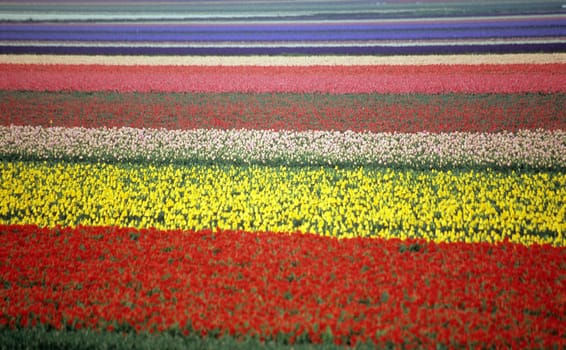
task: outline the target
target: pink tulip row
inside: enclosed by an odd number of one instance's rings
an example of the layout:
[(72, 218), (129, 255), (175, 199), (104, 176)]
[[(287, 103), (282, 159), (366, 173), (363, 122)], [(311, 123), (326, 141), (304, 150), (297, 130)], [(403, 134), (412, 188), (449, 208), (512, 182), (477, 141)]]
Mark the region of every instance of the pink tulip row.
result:
[(550, 64), (460, 65), (411, 65), (401, 66), (381, 65), (337, 66), (141, 66), (124, 66), (40, 64), (0, 64), (0, 90), (62, 91), (101, 91), (140, 92), (160, 91), (165, 92), (291, 92), (304, 93), (313, 92), (336, 93), (433, 93), (456, 92), (472, 93), (565, 92), (566, 64)]
[(566, 168), (566, 130), (522, 130), (518, 132), (479, 133), (463, 132), (439, 133), (377, 133), (345, 131), (314, 131), (232, 130), (206, 129), (180, 130), (124, 128), (74, 128), (0, 125), (0, 153), (3, 157), (21, 159), (52, 159), (118, 161), (186, 162), (211, 161), (264, 164), (337, 165), (384, 165), (425, 167), (470, 166), (522, 167), (535, 168)]

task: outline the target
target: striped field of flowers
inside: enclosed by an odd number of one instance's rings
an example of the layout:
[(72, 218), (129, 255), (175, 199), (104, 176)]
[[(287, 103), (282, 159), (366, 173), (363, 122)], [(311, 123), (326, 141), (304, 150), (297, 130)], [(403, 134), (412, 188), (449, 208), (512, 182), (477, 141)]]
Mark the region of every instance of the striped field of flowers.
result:
[(566, 47), (566, 16), (558, 1), (540, 1), (535, 9), (528, 1), (422, 2), (258, 1), (141, 2), (92, 1), (0, 2), (0, 348), (314, 348), (318, 346), (366, 348), (563, 348), (566, 343)]

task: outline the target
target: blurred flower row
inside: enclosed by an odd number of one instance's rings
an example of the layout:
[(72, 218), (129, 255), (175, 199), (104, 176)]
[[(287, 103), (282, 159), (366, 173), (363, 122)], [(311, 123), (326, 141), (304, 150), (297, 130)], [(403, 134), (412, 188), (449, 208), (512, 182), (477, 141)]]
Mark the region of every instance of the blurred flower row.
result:
[(566, 64), (560, 63), (527, 64), (443, 65), (353, 65), (348, 66), (330, 65), (306, 66), (157, 66), (37, 64), (0, 64), (3, 78), (0, 82), (0, 90), (39, 91), (78, 91), (161, 92), (244, 92), (265, 93), (272, 92), (353, 94), (372, 93), (395, 94), (424, 93), (428, 94), (449, 93), (559, 93), (564, 92), (564, 82), (566, 78)]
[(515, 132), (524, 129), (566, 130), (566, 112), (564, 105), (565, 93), (547, 94), (532, 93), (522, 94), (382, 94), (377, 93), (361, 94), (349, 94), (241, 93), (141, 93), (54, 91), (0, 91), (0, 125), (12, 125), (79, 127), (97, 128), (104, 127), (121, 127), (181, 129), (250, 129), (307, 131), (311, 130), (408, 133), (417, 132), (495, 132), (504, 130)]

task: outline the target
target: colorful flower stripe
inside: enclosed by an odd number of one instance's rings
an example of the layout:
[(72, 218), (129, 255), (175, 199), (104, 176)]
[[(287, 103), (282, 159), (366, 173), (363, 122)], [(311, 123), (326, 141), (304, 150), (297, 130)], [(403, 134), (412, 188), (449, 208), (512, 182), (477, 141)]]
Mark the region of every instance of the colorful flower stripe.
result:
[[(177, 36), (184, 35), (183, 40), (215, 41), (215, 35), (226, 35), (225, 41), (229, 41), (231, 36), (250, 36), (248, 40), (255, 41), (267, 35), (280, 35), (282, 39), (268, 36), (267, 40), (276, 40), (291, 41), (298, 35), (326, 34), (329, 40), (343, 39), (340, 35), (359, 34), (376, 35), (361, 39), (368, 40), (383, 38), (393, 39), (400, 35), (407, 35), (409, 39), (422, 39), (428, 36), (450, 38), (456, 35), (461, 38), (466, 37), (458, 35), (475, 30), (479, 36), (497, 29), (495, 37), (503, 37), (515, 30), (525, 30), (533, 34), (544, 29), (552, 30), (557, 36), (566, 35), (566, 16), (556, 15), (552, 16), (508, 17), (500, 18), (486, 17), (474, 20), (449, 18), (432, 20), (410, 19), (381, 21), (377, 20), (339, 21), (319, 22), (315, 21), (273, 22), (243, 22), (221, 23), (199, 22), (169, 23), (118, 23), (114, 22), (82, 23), (13, 23), (8, 22), (0, 23), (0, 40), (69, 40), (150, 41), (157, 36), (159, 41), (174, 41)], [(112, 37), (106, 38), (109, 33), (114, 33)], [(106, 39), (100, 39), (99, 35)], [(519, 35), (524, 37), (529, 35)]]
[[(0, 1), (0, 301), (0, 344), (20, 344), (12, 334), (32, 334), (36, 337), (78, 339), (81, 328), (98, 335), (159, 334), (175, 339), (200, 339), (199, 348), (212, 348), (211, 338), (231, 336), (240, 341), (253, 337), (267, 346), (332, 343), (350, 346), (369, 340), (368, 348), (560, 348), (566, 346), (564, 271), (566, 216), (566, 17), (557, 0), (508, 2), (462, 1), (412, 4), (362, 1), (278, 0), (121, 1), (97, 0), (17, 1)], [(47, 340), (39, 341), (41, 348), (56, 347)], [(113, 347), (101, 337), (97, 347)]]
[(566, 347), (563, 335), (566, 293), (562, 285), (565, 248), (504, 244), (436, 244), (423, 241), (373, 240), (334, 240), (312, 235), (255, 234), (229, 231), (175, 232), (109, 228), (41, 229), (31, 226), (0, 226), (0, 272), (3, 288), (0, 293), (3, 303), (0, 325), (28, 327), (41, 323), (59, 329), (129, 330), (159, 332), (168, 330), (186, 335), (196, 333), (203, 336), (231, 335), (237, 338), (256, 335), (260, 340), (286, 341), (292, 344), (332, 342), (352, 345), (370, 340), (379, 348), (392, 344), (421, 348), (479, 346), (530, 348)]
[(79, 64), (102, 65), (159, 65), (172, 66), (176, 65), (187, 66), (240, 66), (244, 65), (257, 66), (306, 66), (337, 65), (342, 66), (355, 65), (434, 65), (438, 64), (449, 65), (459, 64), (464, 65), (493, 64), (537, 64), (566, 63), (566, 53), (531, 53), (511, 54), (437, 55), (385, 56), (356, 56), (352, 55), (340, 56), (336, 55), (328, 56), (204, 56), (108, 56), (98, 55), (94, 56), (72, 55), (20, 55), (0, 54), (0, 63), (23, 64)]
[(452, 0), (428, 0), (415, 2), (414, 0), (400, 0), (393, 2), (342, 1), (332, 0), (328, 1), (308, 0), (295, 1), (279, 0), (244, 0), (236, 2), (232, 1), (206, 0), (186, 2), (181, 0), (161, 1), (145, 1), (141, 4), (135, 0), (112, 1), (108, 0), (91, 0), (87, 2), (79, 0), (44, 0), (39, 3), (33, 0), (4, 0), (0, 6), (4, 21), (22, 20), (27, 21), (74, 21), (89, 22), (96, 21), (107, 22), (111, 20), (119, 22), (147, 21), (160, 22), (170, 21), (176, 23), (180, 20), (221, 23), (228, 21), (251, 22), (267, 22), (272, 21), (287, 22), (297, 22), (308, 20), (320, 22), (339, 21), (362, 21), (366, 19), (376, 19), (386, 21), (402, 21), (425, 22), (432, 16), (434, 21), (447, 22), (455, 20), (467, 23), (477, 21), (482, 22), (511, 21), (515, 18), (529, 19), (544, 16), (556, 17), (561, 15), (560, 2), (555, 0), (540, 0), (536, 2), (512, 1), (499, 1), (495, 2)]
[(123, 162), (178, 163), (191, 164), (202, 162), (213, 163), (287, 165), (310, 165), (383, 166), (429, 168), (490, 167), (505, 168), (566, 169), (566, 131), (523, 130), (516, 133), (419, 133), (411, 134), (389, 133), (367, 133), (319, 131), (295, 132), (291, 131), (198, 129), (194, 130), (178, 130), (122, 128), (118, 129), (52, 128), (25, 126), (0, 127), (0, 157), (6, 159), (48, 160)]
[(200, 3), (180, 4), (162, 3), (157, 8), (150, 5), (135, 6), (112, 3), (80, 5), (53, 3), (28, 5), (8, 4), (0, 7), (0, 53), (9, 53), (112, 55), (285, 55), (350, 54), (369, 55), (539, 52), (566, 52), (563, 38), (566, 34), (566, 17), (560, 12), (558, 4), (537, 2), (536, 12), (530, 5), (520, 4), (488, 6), (451, 3), (445, 6), (415, 5), (408, 7), (404, 4), (390, 3), (377, 5), (371, 2), (359, 2), (327, 3), (322, 6), (319, 2), (283, 3), (262, 4), (247, 2), (235, 4), (223, 3), (221, 9), (217, 3)]
[(550, 38), (525, 41), (521, 39), (507, 40), (492, 39), (480, 42), (473, 41), (463, 44), (460, 40), (431, 42), (425, 45), (421, 44), (416, 45), (411, 41), (406, 41), (376, 44), (361, 43), (311, 43), (305, 44), (289, 43), (275, 44), (271, 43), (241, 44), (231, 44), (155, 43), (127, 43), (121, 42), (102, 45), (97, 42), (91, 45), (80, 44), (65, 42), (3, 42), (0, 46), (0, 54), (11, 54), (20, 55), (24, 54), (57, 55), (132, 55), (155, 56), (167, 55), (178, 56), (192, 55), (211, 56), (218, 55), (231, 56), (254, 55), (370, 55), (421, 55), (486, 54), (531, 53), (553, 53), (566, 51), (566, 46), (563, 39)]
[(559, 246), (566, 245), (563, 235), (566, 229), (566, 176), (563, 172), (525, 173), (487, 171), (425, 171), (359, 168), (232, 166), (209, 165), (181, 166), (128, 165), (15, 162), (2, 162), (0, 172), (3, 181), (0, 193), (0, 222), (7, 224), (36, 224), (40, 226), (124, 226), (198, 230), (212, 228), (283, 232), (312, 232), (335, 237), (368, 237), (401, 238), (420, 237), (435, 241), (498, 242), (507, 239), (522, 244), (547, 243)]
[(0, 64), (0, 90), (10, 90), (59, 91), (59, 90), (141, 92), (155, 91), (174, 92), (294, 92), (304, 93), (315, 92), (338, 93), (432, 93), (455, 92), (476, 93), (565, 92), (566, 64), (514, 65), (446, 65), (420, 66), (310, 66), (306, 67), (208, 66), (110, 66), (84, 65), (34, 65)]
[(367, 94), (261, 94), (229, 93), (222, 94), (160, 93), (131, 93), (99, 92), (95, 93), (61, 92), (0, 91), (0, 125), (23, 125), (97, 128), (108, 127), (164, 128), (171, 129), (238, 129), (307, 131), (311, 130), (408, 133), (417, 132), (493, 132), (508, 131), (515, 132), (525, 129), (566, 130), (566, 95), (562, 93), (552, 94), (454, 94), (432, 95), (415, 94), (399, 95)]
[(218, 24), (196, 27), (184, 25), (143, 25), (131, 26), (93, 24), (95, 25), (75, 24), (56, 25), (52, 24), (0, 24), (0, 41), (64, 41), (87, 42), (197, 42), (201, 43), (228, 42), (261, 42), (277, 44), (277, 42), (360, 41), (421, 40), (438, 40), (447, 39), (456, 40), (502, 38), (557, 37), (566, 36), (566, 18), (557, 20), (531, 21), (501, 24), (497, 26), (486, 24), (473, 25), (462, 23), (438, 25), (427, 21), (421, 25), (383, 25), (359, 24), (353, 25), (311, 24), (306, 26), (296, 25), (292, 27), (285, 25), (224, 25)]

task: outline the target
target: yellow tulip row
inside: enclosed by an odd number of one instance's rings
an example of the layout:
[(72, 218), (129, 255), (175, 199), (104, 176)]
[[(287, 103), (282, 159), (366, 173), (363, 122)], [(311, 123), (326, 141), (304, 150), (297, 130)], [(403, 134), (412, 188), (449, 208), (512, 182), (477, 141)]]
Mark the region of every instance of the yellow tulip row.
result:
[(388, 168), (354, 168), (238, 166), (201, 165), (190, 167), (174, 166), (50, 163), (13, 161), (0, 163), (0, 224), (36, 224), (42, 226), (110, 225), (167, 229), (200, 229), (207, 228), (240, 229), (248, 231), (307, 232), (342, 238), (365, 236), (389, 238), (420, 237), (434, 241), (497, 242), (507, 239), (522, 244), (546, 243), (561, 246), (566, 245), (564, 234), (566, 230), (566, 174), (562, 172), (515, 173), (486, 170), (448, 171), (395, 170)]

